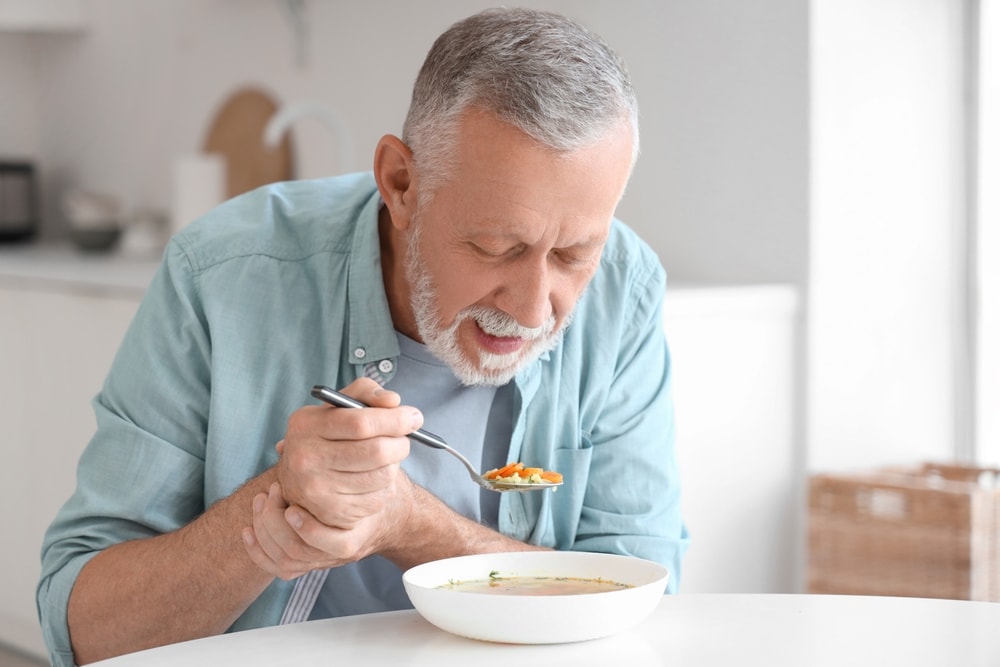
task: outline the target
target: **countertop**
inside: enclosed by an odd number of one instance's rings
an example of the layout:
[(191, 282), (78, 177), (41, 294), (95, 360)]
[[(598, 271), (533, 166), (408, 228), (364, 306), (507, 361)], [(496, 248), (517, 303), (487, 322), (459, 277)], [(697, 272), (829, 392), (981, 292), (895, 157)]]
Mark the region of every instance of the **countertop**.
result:
[[(108, 252), (86, 252), (66, 243), (0, 244), (0, 286), (93, 293), (114, 293), (140, 297), (152, 279), (161, 259), (161, 253), (141, 255), (126, 253), (116, 250)], [(735, 311), (758, 315), (771, 314), (787, 315), (796, 312), (797, 296), (794, 287), (781, 284), (716, 285), (678, 281), (669, 281), (665, 305), (667, 316), (711, 316), (720, 312), (731, 316)]]
[(89, 252), (80, 250), (68, 242), (63, 244), (55, 243), (44, 244), (38, 243), (0, 245), (0, 286), (12, 286), (25, 288), (54, 289), (78, 292), (101, 293), (111, 293), (140, 296), (145, 292), (160, 262), (160, 255), (130, 255), (119, 251), (103, 252)]

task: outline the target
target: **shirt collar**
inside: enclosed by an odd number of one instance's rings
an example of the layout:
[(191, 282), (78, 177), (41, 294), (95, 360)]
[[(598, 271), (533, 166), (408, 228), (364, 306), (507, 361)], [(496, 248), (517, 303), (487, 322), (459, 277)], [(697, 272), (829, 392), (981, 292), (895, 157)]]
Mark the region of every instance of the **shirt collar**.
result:
[(378, 222), (378, 213), (383, 203), (376, 189), (358, 216), (356, 229), (353, 236), (351, 256), (349, 262), (348, 294), (350, 311), (348, 346), (345, 352), (348, 356), (349, 363), (359, 365), (359, 374), (366, 364), (378, 364), (381, 360), (394, 359), (399, 355), (399, 349), (392, 321), (382, 276)]

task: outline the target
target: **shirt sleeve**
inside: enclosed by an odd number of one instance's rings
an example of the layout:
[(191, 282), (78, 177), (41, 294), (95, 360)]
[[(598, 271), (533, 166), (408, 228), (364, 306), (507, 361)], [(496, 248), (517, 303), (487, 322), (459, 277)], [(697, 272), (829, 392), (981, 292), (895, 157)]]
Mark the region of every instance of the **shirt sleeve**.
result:
[(196, 308), (197, 301), (183, 253), (172, 244), (121, 345), (101, 392), (93, 401), (98, 428), (79, 461), (76, 491), (56, 515), (44, 538), (41, 557), (42, 572), (37, 592), (38, 613), (53, 665), (74, 665), (66, 616), (69, 597), (81, 569), (95, 554), (117, 543), (165, 533), (185, 525), (203, 511), (204, 437), (208, 406), (208, 375), (209, 339)]
[(667, 592), (678, 592), (682, 561), (689, 544), (688, 532), (682, 520), (680, 476), (675, 449), (675, 419), (672, 390), (670, 355), (662, 324), (665, 280), (662, 270), (657, 267), (650, 279), (636, 282), (628, 289), (635, 297), (635, 307), (622, 326), (609, 387), (603, 398), (598, 417), (585, 437), (590, 459), (586, 490), (573, 548), (579, 550), (629, 554), (663, 563), (669, 570)]
[(655, 255), (635, 236), (618, 227), (603, 254), (601, 267), (578, 304), (574, 319), (555, 352), (518, 377), (517, 417), (508, 460), (537, 461), (564, 474), (564, 483), (556, 493), (503, 494), (499, 519), (501, 531), (517, 539), (558, 549), (622, 554), (656, 561), (669, 569), (667, 591), (678, 591), (682, 561), (690, 540), (681, 513), (681, 486), (675, 447), (670, 355), (663, 326), (663, 306), (667, 276)]

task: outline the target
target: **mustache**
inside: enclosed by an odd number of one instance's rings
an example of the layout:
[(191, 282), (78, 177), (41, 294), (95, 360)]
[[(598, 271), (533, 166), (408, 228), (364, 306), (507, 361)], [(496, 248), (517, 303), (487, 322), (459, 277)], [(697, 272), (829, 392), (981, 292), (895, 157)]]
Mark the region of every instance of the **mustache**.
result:
[(457, 320), (473, 319), (482, 330), (490, 335), (505, 338), (518, 338), (531, 341), (545, 338), (551, 334), (555, 326), (555, 316), (551, 314), (542, 325), (533, 328), (523, 326), (511, 315), (501, 310), (479, 306), (472, 306), (461, 311), (460, 316)]

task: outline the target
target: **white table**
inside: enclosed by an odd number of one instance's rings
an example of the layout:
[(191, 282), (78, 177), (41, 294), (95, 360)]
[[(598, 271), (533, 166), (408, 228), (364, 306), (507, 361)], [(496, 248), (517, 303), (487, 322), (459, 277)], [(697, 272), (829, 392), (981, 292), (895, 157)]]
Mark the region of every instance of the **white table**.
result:
[(198, 667), (305, 665), (405, 665), (435, 667), (464, 664), (487, 667), (578, 665), (585, 666), (603, 664), (632, 667), (792, 666), (797, 667), (876, 665), (994, 667), (1000, 664), (1000, 603), (856, 596), (721, 594), (688, 595), (666, 596), (651, 617), (634, 629), (613, 637), (572, 644), (531, 646), (486, 643), (454, 636), (433, 627), (414, 611), (389, 612), (274, 627), (175, 644), (95, 663), (103, 667)]

